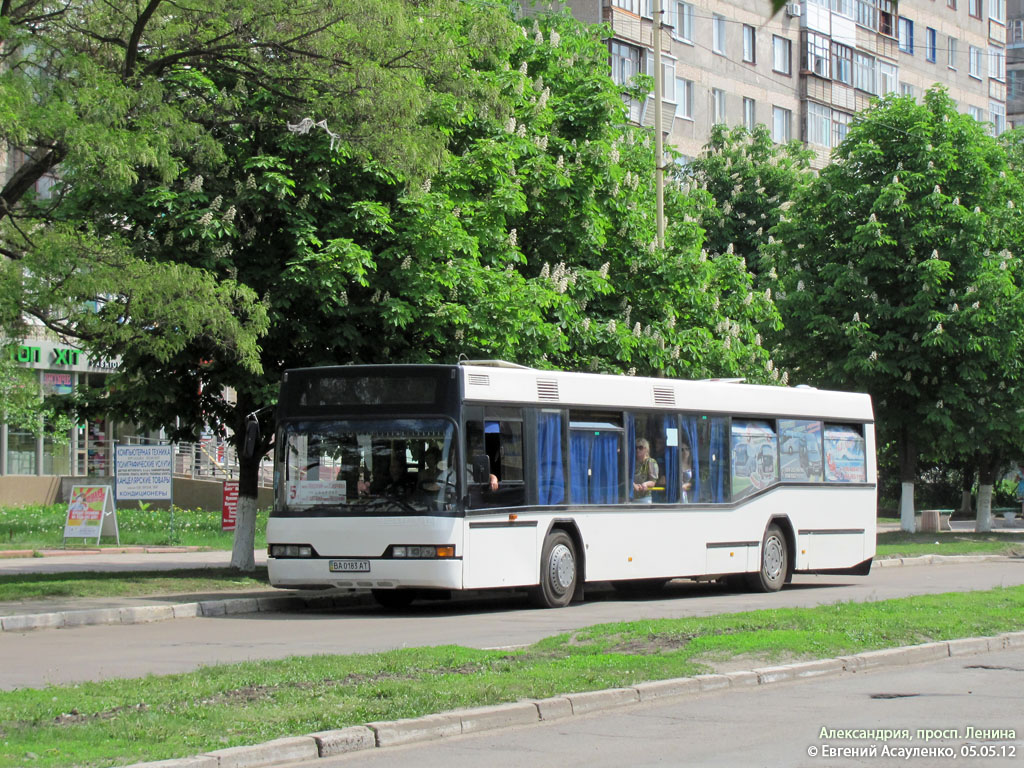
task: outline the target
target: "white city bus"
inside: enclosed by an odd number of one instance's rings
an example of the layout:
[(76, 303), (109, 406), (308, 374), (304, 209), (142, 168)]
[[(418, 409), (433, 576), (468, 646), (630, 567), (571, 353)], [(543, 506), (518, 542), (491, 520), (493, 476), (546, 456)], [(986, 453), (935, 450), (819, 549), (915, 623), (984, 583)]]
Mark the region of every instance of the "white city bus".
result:
[(758, 591), (777, 591), (796, 573), (868, 574), (875, 551), (876, 473), (872, 406), (868, 395), (721, 381), (689, 381), (535, 370), (496, 361), (455, 365), (346, 366), (290, 370), (284, 376), (278, 405), (275, 472), (276, 502), (267, 529), (270, 582), (276, 586), (368, 589), (387, 607), (458, 590), (497, 589), (528, 590), (540, 606), (558, 607), (583, 598), (585, 584), (610, 581), (619, 588), (655, 587), (675, 578), (708, 579), (734, 576)]

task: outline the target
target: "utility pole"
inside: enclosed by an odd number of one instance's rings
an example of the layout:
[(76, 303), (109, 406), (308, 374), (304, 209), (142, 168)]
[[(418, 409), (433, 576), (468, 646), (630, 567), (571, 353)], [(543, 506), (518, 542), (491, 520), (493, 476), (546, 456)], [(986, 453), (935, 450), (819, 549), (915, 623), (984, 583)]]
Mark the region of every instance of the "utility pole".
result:
[(662, 67), (661, 34), (663, 15), (663, 0), (651, 0), (654, 4), (653, 21), (654, 79), (654, 92), (655, 108), (654, 112), (655, 132), (655, 153), (656, 209), (657, 243), (659, 248), (664, 247), (665, 224), (664, 217), (664, 191), (663, 162), (664, 154), (662, 128), (662, 112), (663, 74)]

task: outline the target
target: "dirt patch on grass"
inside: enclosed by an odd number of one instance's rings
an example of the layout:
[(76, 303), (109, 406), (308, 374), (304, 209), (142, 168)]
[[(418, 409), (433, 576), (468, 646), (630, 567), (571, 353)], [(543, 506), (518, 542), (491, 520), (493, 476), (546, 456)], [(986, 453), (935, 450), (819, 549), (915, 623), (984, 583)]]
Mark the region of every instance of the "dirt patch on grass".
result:
[(713, 658), (706, 655), (694, 658), (693, 661), (709, 668), (715, 673), (722, 674), (732, 672), (752, 670), (763, 667), (783, 665), (805, 660), (794, 653), (783, 652), (773, 652), (771, 653), (748, 653), (727, 657)]

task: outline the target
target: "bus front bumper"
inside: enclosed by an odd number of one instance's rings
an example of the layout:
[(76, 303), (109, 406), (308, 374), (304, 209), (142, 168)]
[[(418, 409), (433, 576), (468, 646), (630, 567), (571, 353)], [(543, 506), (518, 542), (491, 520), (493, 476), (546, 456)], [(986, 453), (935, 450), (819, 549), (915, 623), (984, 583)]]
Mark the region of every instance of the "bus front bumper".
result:
[[(267, 560), (269, 579), (272, 586), (287, 588), (334, 588), (367, 589), (424, 588), (459, 590), (463, 585), (463, 560), (454, 558), (433, 560), (409, 559), (279, 558), (271, 558)], [(369, 570), (342, 570), (365, 567)]]

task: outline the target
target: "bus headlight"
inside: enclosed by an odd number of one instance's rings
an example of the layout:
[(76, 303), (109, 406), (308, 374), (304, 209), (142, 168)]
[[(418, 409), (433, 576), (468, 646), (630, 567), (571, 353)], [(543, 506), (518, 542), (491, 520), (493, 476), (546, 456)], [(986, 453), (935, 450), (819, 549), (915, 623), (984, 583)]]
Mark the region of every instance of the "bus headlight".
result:
[(273, 544), (269, 546), (269, 556), (276, 558), (309, 558), (315, 556), (313, 548), (309, 545), (279, 544)]
[(455, 554), (455, 549), (454, 545), (393, 545), (390, 549), (392, 558), (407, 558), (423, 559), (454, 558)]

